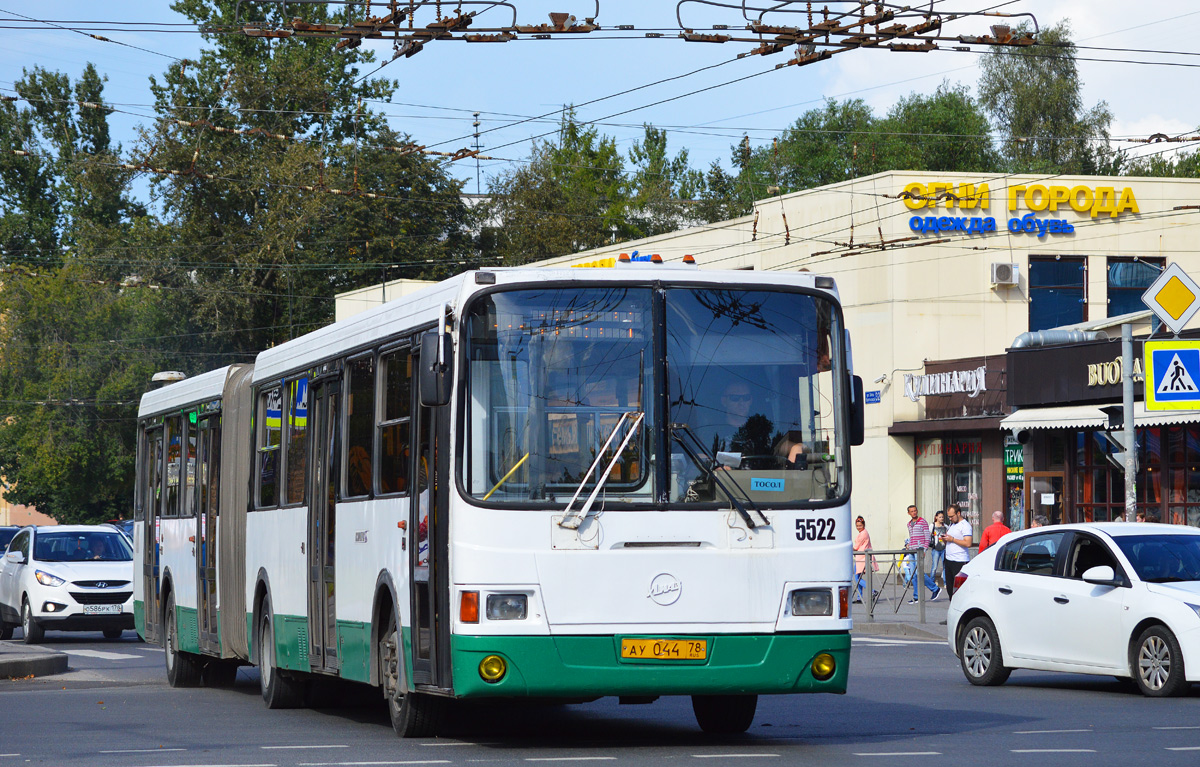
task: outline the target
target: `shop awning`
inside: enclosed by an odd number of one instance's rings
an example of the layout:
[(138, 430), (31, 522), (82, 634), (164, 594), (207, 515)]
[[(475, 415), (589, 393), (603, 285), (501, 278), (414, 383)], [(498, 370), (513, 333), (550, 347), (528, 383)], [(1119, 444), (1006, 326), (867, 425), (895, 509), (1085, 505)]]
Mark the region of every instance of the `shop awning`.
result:
[(1090, 428), (1107, 425), (1107, 418), (1098, 406), (1065, 406), (1038, 408), (1026, 408), (1020, 409), (1006, 417), (1000, 423), (1000, 429), (1011, 431), (1026, 429), (1069, 429)]
[(1002, 416), (973, 417), (896, 422), (888, 428), (888, 434), (893, 436), (904, 435), (912, 435), (932, 433), (949, 433), (993, 431), (1001, 426)]
[[(1103, 406), (1120, 405), (1119, 401), (1097, 405), (1064, 406), (1020, 409), (1000, 421), (1000, 428), (1009, 432), (1024, 429), (1077, 429), (1107, 426), (1107, 417), (1099, 408)], [(1137, 427), (1146, 427), (1192, 423), (1200, 423), (1200, 411), (1147, 411), (1143, 402), (1134, 402), (1134, 420)]]

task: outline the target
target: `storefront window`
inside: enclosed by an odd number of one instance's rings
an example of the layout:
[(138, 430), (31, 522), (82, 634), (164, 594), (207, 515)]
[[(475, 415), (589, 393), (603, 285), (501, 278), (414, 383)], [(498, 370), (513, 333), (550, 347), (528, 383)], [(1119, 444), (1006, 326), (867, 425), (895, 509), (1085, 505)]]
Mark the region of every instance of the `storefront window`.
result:
[(1107, 317), (1113, 317), (1146, 309), (1140, 297), (1164, 268), (1166, 259), (1158, 258), (1141, 259), (1125, 258), (1108, 258), (1107, 263)]
[(1124, 515), (1124, 475), (1118, 465), (1118, 448), (1098, 431), (1077, 432), (1076, 439), (1075, 485), (1075, 520), (1086, 522), (1110, 521)]
[(1029, 331), (1037, 331), (1087, 321), (1086, 286), (1086, 257), (1076, 257), (1056, 256), (1052, 257), (1031, 257), (1029, 264)]
[(956, 503), (977, 533), (981, 530), (982, 462), (982, 439), (978, 437), (920, 439), (916, 441), (916, 502), (924, 517), (931, 519), (936, 511), (945, 509), (950, 503)]

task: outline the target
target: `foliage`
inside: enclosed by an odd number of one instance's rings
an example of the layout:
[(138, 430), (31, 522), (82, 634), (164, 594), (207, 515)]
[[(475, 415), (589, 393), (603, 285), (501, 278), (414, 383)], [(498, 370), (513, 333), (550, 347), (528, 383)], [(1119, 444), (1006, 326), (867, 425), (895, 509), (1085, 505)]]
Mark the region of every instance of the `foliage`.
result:
[[(1069, 23), (1065, 21), (1039, 32), (1037, 45), (1019, 48), (995, 46), (980, 62), (980, 99), (1001, 136), (1001, 152), (1011, 172), (1097, 173), (1109, 159), (1108, 141), (1112, 115), (1106, 103), (1102, 101), (1088, 109), (1084, 108), (1076, 59), (1076, 47), (1072, 41)], [(1015, 34), (1026, 35), (1033, 31), (1027, 24), (1015, 29)]]
[(624, 161), (613, 138), (600, 135), (596, 128), (583, 126), (575, 118), (574, 110), (567, 108), (564, 112), (556, 140), (535, 142), (528, 162), (488, 181), (492, 202), (485, 208), (494, 239), (488, 244), (506, 265), (515, 265), (595, 247), (639, 235), (639, 230), (627, 216), (630, 206), (630, 180), (625, 176)]

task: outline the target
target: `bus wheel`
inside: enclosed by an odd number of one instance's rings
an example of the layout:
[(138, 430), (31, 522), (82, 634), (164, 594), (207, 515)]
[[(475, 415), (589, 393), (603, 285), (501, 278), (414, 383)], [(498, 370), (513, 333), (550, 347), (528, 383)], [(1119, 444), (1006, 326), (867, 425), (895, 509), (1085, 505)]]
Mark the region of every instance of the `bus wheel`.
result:
[(703, 732), (711, 734), (737, 734), (745, 732), (751, 725), (756, 711), (757, 703), (757, 695), (692, 695), (693, 710), (698, 724)]
[(202, 674), (204, 685), (208, 687), (230, 687), (234, 686), (239, 666), (233, 661), (213, 659), (205, 665)]
[(200, 668), (196, 658), (190, 653), (180, 651), (173, 592), (168, 599), (164, 617), (165, 637), (164, 648), (168, 682), (173, 687), (194, 687), (200, 683)]
[(380, 641), (379, 649), (381, 686), (388, 708), (393, 730), (401, 737), (432, 737), (436, 735), (443, 706), (440, 700), (431, 696), (399, 690), (401, 655), (399, 649), (399, 631), (394, 624), (390, 633)]
[(259, 639), (260, 682), (263, 699), (269, 709), (297, 708), (303, 704), (304, 694), (303, 683), (287, 675), (275, 666), (275, 646), (270, 606), (269, 602), (264, 602), (262, 608), (263, 616), (260, 624)]

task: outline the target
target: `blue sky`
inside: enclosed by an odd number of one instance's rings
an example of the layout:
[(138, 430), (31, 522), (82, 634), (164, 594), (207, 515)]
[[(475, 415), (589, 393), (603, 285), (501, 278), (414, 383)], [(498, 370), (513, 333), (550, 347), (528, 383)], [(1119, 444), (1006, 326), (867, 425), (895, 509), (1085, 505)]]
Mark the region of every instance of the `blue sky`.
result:
[[(742, 48), (659, 39), (602, 40), (583, 37), (567, 40), (526, 40), (497, 45), (432, 43), (417, 55), (391, 63), (379, 73), (401, 81), (391, 105), (377, 105), (395, 127), (411, 134), (420, 143), (450, 150), (469, 145), (473, 110), (481, 112), (482, 129), (500, 128), (484, 136), (484, 152), (512, 160), (528, 156), (529, 142), (491, 149), (553, 128), (552, 124), (534, 122), (506, 128), (512, 122), (732, 59)], [(674, 127), (669, 137), (672, 149), (689, 148), (694, 168), (719, 160), (728, 166), (729, 148), (747, 131), (755, 143), (764, 142), (825, 98), (862, 97), (880, 113), (910, 91), (933, 91), (943, 79), (975, 86), (979, 55), (949, 51), (915, 54), (854, 50), (810, 66), (771, 71), (746, 81), (640, 110), (649, 103), (771, 69), (792, 53), (751, 58), (579, 109), (581, 119), (600, 121), (602, 131), (616, 137), (625, 151), (641, 133), (641, 122)], [(89, 60), (108, 78), (106, 97), (128, 113), (113, 116), (115, 136), (128, 147), (134, 142), (136, 126), (151, 116), (148, 74), (163, 72), (171, 59), (42, 24), (35, 29), (0, 29), (0, 93), (7, 95), (25, 67), (36, 65), (77, 75)], [(1200, 127), (1200, 56), (1164, 56), (1084, 50), (1081, 57), (1171, 60), (1196, 65), (1189, 68), (1081, 61), (1086, 105), (1105, 99), (1115, 115), (1114, 135), (1181, 134)], [(1033, 12), (1044, 26), (1068, 16), (1080, 45), (1200, 52), (1200, 6), (1177, 0), (1141, 0), (1134, 15), (1128, 0), (956, 0), (940, 4), (946, 9), (1002, 5), (1005, 12)], [(184, 22), (165, 2), (94, 3), (62, 0), (31, 4), (0, 0), (0, 20), (8, 27), (22, 14), (61, 23), (102, 19), (132, 22)], [(634, 24), (640, 29), (675, 30), (676, 3), (601, 0), (600, 25)], [(103, 33), (113, 40), (175, 57), (196, 56), (202, 43), (199, 35), (114, 31)], [(517, 1), (520, 23), (545, 23), (548, 11), (569, 11), (581, 19), (594, 13), (595, 0)], [(701, 26), (717, 20), (735, 24), (741, 17), (732, 9), (719, 18), (695, 3), (682, 6), (686, 23)], [(946, 26), (951, 34), (984, 34), (990, 21), (966, 18)], [(453, 171), (474, 191), (475, 165), (471, 161), (454, 164)], [(390, 42), (367, 42), (385, 59), (391, 55)], [(503, 169), (504, 162), (483, 162), (483, 177)], [(636, 111), (607, 120), (609, 115), (631, 109)]]

